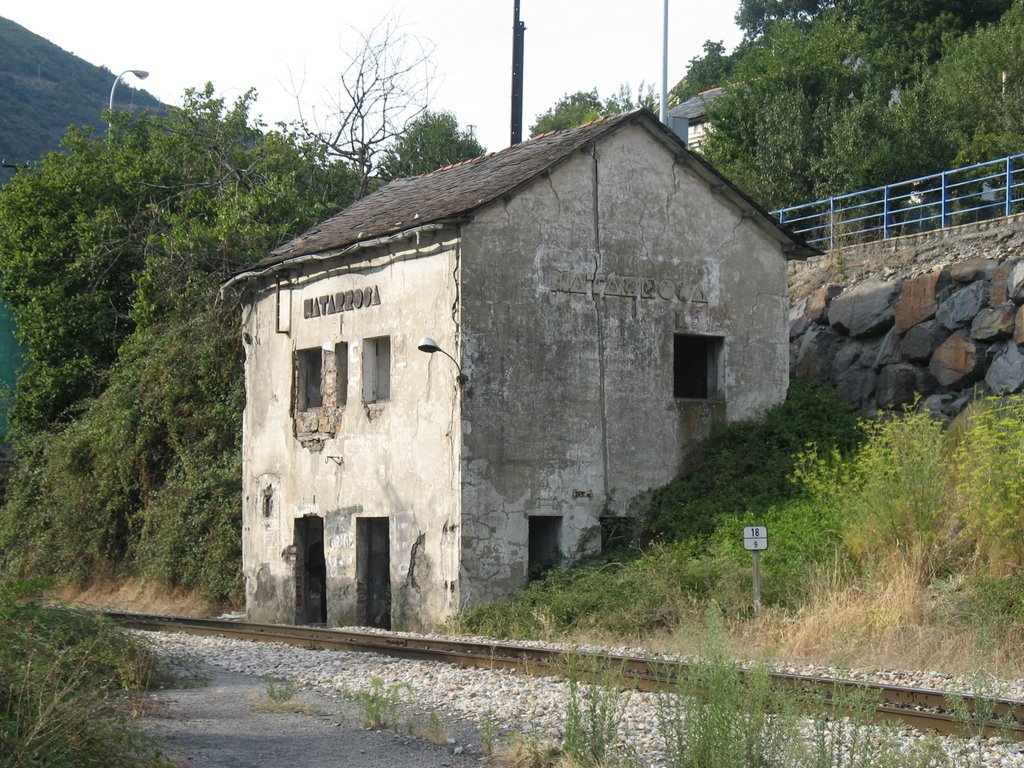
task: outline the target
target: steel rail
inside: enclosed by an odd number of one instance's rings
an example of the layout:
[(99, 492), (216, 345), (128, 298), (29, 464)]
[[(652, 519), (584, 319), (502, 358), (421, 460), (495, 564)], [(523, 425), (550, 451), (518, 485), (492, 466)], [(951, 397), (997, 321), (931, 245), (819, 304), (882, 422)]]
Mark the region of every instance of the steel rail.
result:
[[(521, 644), (422, 637), (376, 631), (347, 630), (120, 612), (104, 612), (109, 617), (124, 626), (141, 630), (176, 632), (288, 644), (312, 649), (357, 652), (488, 669), (505, 669), (536, 676), (564, 676), (570, 670), (582, 679), (609, 681), (650, 693), (686, 688), (688, 665), (684, 662), (611, 654), (597, 654), (535, 647)], [(986, 723), (977, 720), (967, 723), (950, 712), (949, 694), (943, 691), (786, 673), (771, 673), (770, 685), (812, 705), (843, 708), (842, 702), (860, 699), (876, 700), (875, 718), (948, 735), (967, 736), (1002, 736), (1024, 742), (1024, 701), (1004, 698), (955, 694), (970, 713), (980, 711), (987, 714)]]

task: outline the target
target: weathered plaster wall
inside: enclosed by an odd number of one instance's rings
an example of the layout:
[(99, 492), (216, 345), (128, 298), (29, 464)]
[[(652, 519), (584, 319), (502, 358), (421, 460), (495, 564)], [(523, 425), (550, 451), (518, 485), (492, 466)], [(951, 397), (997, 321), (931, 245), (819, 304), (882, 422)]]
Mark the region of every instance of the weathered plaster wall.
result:
[[(788, 381), (786, 266), (778, 241), (679, 162), (640, 126), (616, 132), (591, 152), (577, 155), (516, 194), (479, 211), (463, 230), (462, 301), (462, 361), (470, 378), (463, 402), (463, 601), (486, 599), (520, 586), (527, 578), (528, 515), (562, 515), (562, 552), (572, 557), (600, 546), (600, 516), (628, 514), (627, 503), (638, 493), (669, 481), (686, 458), (682, 438), (704, 435), (716, 418), (742, 419), (784, 398)], [(722, 337), (719, 401), (684, 401), (673, 398), (673, 336), (677, 332)]]
[[(359, 266), (324, 272), (321, 262), (283, 279), (280, 299), (273, 283), (265, 283), (244, 320), (247, 392), (243, 442), (244, 513), (243, 546), (248, 612), (252, 619), (290, 623), (296, 620), (294, 520), (310, 514), (324, 518), (329, 625), (356, 623), (356, 520), (361, 517), (390, 517), (392, 612), (395, 627), (418, 628), (438, 622), (458, 604), (458, 558), (460, 530), (458, 503), (460, 433), (457, 388), (450, 361), (418, 351), (415, 344), (423, 336), (432, 336), (446, 349), (456, 348), (458, 242), (431, 243), (424, 239), (420, 244), (400, 243), (389, 252), (365, 252)], [(335, 412), (293, 419), (293, 356), (296, 350), (348, 342), (348, 404)], [(390, 399), (367, 405), (362, 402), (362, 340), (382, 336), (391, 337)], [(343, 311), (324, 303), (319, 317), (304, 317), (304, 302), (371, 287), (381, 302)], [(284, 332), (278, 331), (278, 300), (284, 303)], [(273, 500), (268, 515), (264, 496), (268, 492)]]

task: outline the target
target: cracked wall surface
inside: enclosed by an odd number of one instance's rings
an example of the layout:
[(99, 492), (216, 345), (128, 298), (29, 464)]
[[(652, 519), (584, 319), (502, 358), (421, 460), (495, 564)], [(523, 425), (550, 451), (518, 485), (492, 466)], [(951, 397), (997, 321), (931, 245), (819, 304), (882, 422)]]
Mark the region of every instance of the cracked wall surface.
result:
[[(373, 254), (362, 264), (329, 270), (319, 266), (285, 276), (279, 285), (265, 284), (245, 317), (247, 402), (243, 422), (243, 553), (248, 615), (256, 620), (294, 622), (298, 568), (301, 577), (302, 554), (294, 550), (296, 520), (309, 515), (323, 517), (329, 626), (357, 623), (358, 571), (357, 520), (366, 517), (389, 518), (392, 610), (405, 628), (423, 628), (443, 620), (458, 603), (458, 568), (448, 553), (460, 527), (457, 496), (459, 435), (457, 383), (451, 366), (416, 349), (417, 339), (432, 335), (445, 349), (456, 349), (458, 245), (451, 230), (443, 235), (440, 250), (427, 241)], [(325, 351), (324, 406), (304, 412), (295, 408), (295, 351), (322, 347)], [(363, 340), (390, 337), (390, 395), (385, 401), (362, 402)], [(371, 287), (373, 300), (343, 311), (340, 298), (333, 313), (320, 298), (353, 294)], [(330, 356), (340, 342), (348, 343), (346, 380), (334, 380)], [(347, 386), (347, 398), (342, 406), (334, 386)], [(282, 301), (287, 304), (287, 323), (277, 317)], [(311, 299), (326, 311), (311, 312)]]
[[(464, 233), (463, 298), (463, 367), (470, 373), (470, 394), (463, 404), (462, 577), (464, 602), (487, 600), (521, 586), (527, 579), (529, 517), (537, 515), (561, 516), (561, 551), (570, 561), (600, 548), (600, 517), (631, 515), (630, 501), (640, 493), (669, 481), (683, 466), (691, 446), (720, 421), (747, 418), (784, 398), (787, 386), (786, 265), (779, 243), (638, 127), (623, 130), (565, 162), (515, 196), (478, 212)], [(672, 352), (675, 332), (723, 338), (719, 399), (690, 401), (673, 399)]]
[[(692, 445), (721, 421), (747, 418), (784, 398), (788, 380), (786, 265), (779, 239), (708, 181), (640, 125), (624, 127), (430, 239), (369, 251), (354, 261), (326, 259), (262, 284), (245, 314), (247, 395), (243, 440), (244, 482), (243, 561), (250, 618), (292, 622), (303, 555), (295, 547), (296, 520), (311, 515), (324, 518), (328, 625), (352, 624), (367, 613), (360, 563), (369, 549), (358, 541), (361, 518), (388, 518), (391, 621), (394, 628), (419, 629), (437, 625), (464, 606), (492, 599), (523, 585), (529, 576), (531, 517), (561, 518), (535, 522), (535, 531), (552, 538), (568, 561), (600, 549), (602, 518), (630, 516), (636, 495), (665, 483), (684, 467)], [(295, 409), (295, 352), (321, 347), (326, 372), (338, 343), (347, 343), (347, 401), (326, 387), (319, 413)], [(674, 397), (675, 334), (712, 337), (718, 373), (713, 395), (703, 400)], [(363, 340), (390, 337), (391, 385), (387, 401), (362, 403)], [(415, 348), (420, 337), (432, 336), (468, 378), (460, 385), (453, 361)], [(547, 540), (537, 542), (537, 552), (550, 551)]]

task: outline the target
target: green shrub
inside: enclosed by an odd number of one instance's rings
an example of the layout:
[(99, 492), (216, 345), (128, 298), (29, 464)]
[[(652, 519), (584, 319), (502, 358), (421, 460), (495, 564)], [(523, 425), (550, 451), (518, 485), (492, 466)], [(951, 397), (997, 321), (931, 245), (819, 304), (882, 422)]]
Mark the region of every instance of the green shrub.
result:
[(616, 669), (600, 669), (593, 658), (571, 656), (567, 670), (568, 694), (564, 731), (563, 750), (580, 767), (604, 768), (620, 762), (618, 752), (618, 731), (623, 715), (619, 689), (615, 681)]
[(722, 519), (737, 518), (749, 512), (758, 512), (800, 494), (791, 481), (795, 458), (812, 443), (824, 452), (835, 448), (845, 452), (856, 446), (860, 438), (857, 420), (851, 409), (837, 399), (829, 388), (798, 378), (791, 383), (786, 401), (769, 410), (763, 419), (729, 424), (716, 431), (700, 448), (692, 467), (686, 473), (651, 495), (646, 536), (669, 541), (710, 535)]
[(368, 688), (351, 694), (351, 698), (358, 702), (362, 708), (363, 725), (367, 728), (372, 730), (388, 728), (397, 732), (399, 724), (399, 714), (403, 692), (407, 695), (411, 694), (412, 690), (408, 684), (397, 684), (385, 685), (382, 678), (374, 676), (370, 679)]
[(0, 764), (54, 768), (109, 768), (162, 764), (153, 748), (128, 727), (126, 692), (136, 691), (146, 686), (155, 669), (154, 658), (138, 640), (95, 613), (40, 605), (31, 599), (32, 589), (24, 583), (0, 583)]
[(977, 402), (962, 416), (953, 433), (956, 443), (954, 454), (956, 485), (953, 504), (969, 536), (976, 542), (975, 548), (995, 573), (1007, 573), (1024, 565), (1020, 545), (1024, 532), (1024, 439), (1024, 398), (1016, 396), (1002, 399), (990, 399)]
[(243, 402), (240, 341), (233, 313), (223, 308), (197, 314), (181, 324), (167, 324), (138, 334), (123, 348), (102, 395), (82, 405), (79, 417), (59, 431), (25, 435), (15, 442), (19, 460), (10, 482), (8, 502), (0, 511), (0, 547), (7, 572), (17, 574), (46, 574), (81, 582), (103, 573), (146, 575), (172, 587), (182, 586), (199, 590), (203, 597), (223, 602), (237, 601), (241, 594), (241, 525), (240, 434)]
[(947, 550), (945, 503), (948, 486), (949, 453), (943, 424), (926, 413), (908, 410), (898, 417), (865, 423), (866, 439), (855, 459), (855, 475), (844, 491), (849, 517), (848, 544), (854, 555), (867, 565), (874, 565), (892, 552), (923, 559), (936, 571), (940, 570), (942, 550)]

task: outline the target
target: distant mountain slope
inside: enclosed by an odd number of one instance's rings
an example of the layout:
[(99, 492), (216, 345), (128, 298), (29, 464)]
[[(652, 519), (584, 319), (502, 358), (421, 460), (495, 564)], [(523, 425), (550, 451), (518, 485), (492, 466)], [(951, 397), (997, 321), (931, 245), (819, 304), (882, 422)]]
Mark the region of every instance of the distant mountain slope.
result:
[[(90, 64), (8, 19), (0, 18), (0, 162), (16, 164), (32, 163), (48, 152), (57, 149), (69, 125), (91, 125), (101, 130), (105, 125), (102, 115), (109, 102), (110, 89), (116, 75), (105, 68)], [(127, 84), (119, 84), (116, 94), (118, 106), (162, 110), (164, 106), (147, 92), (134, 90)], [(9, 179), (12, 169), (0, 169), (0, 183)]]

